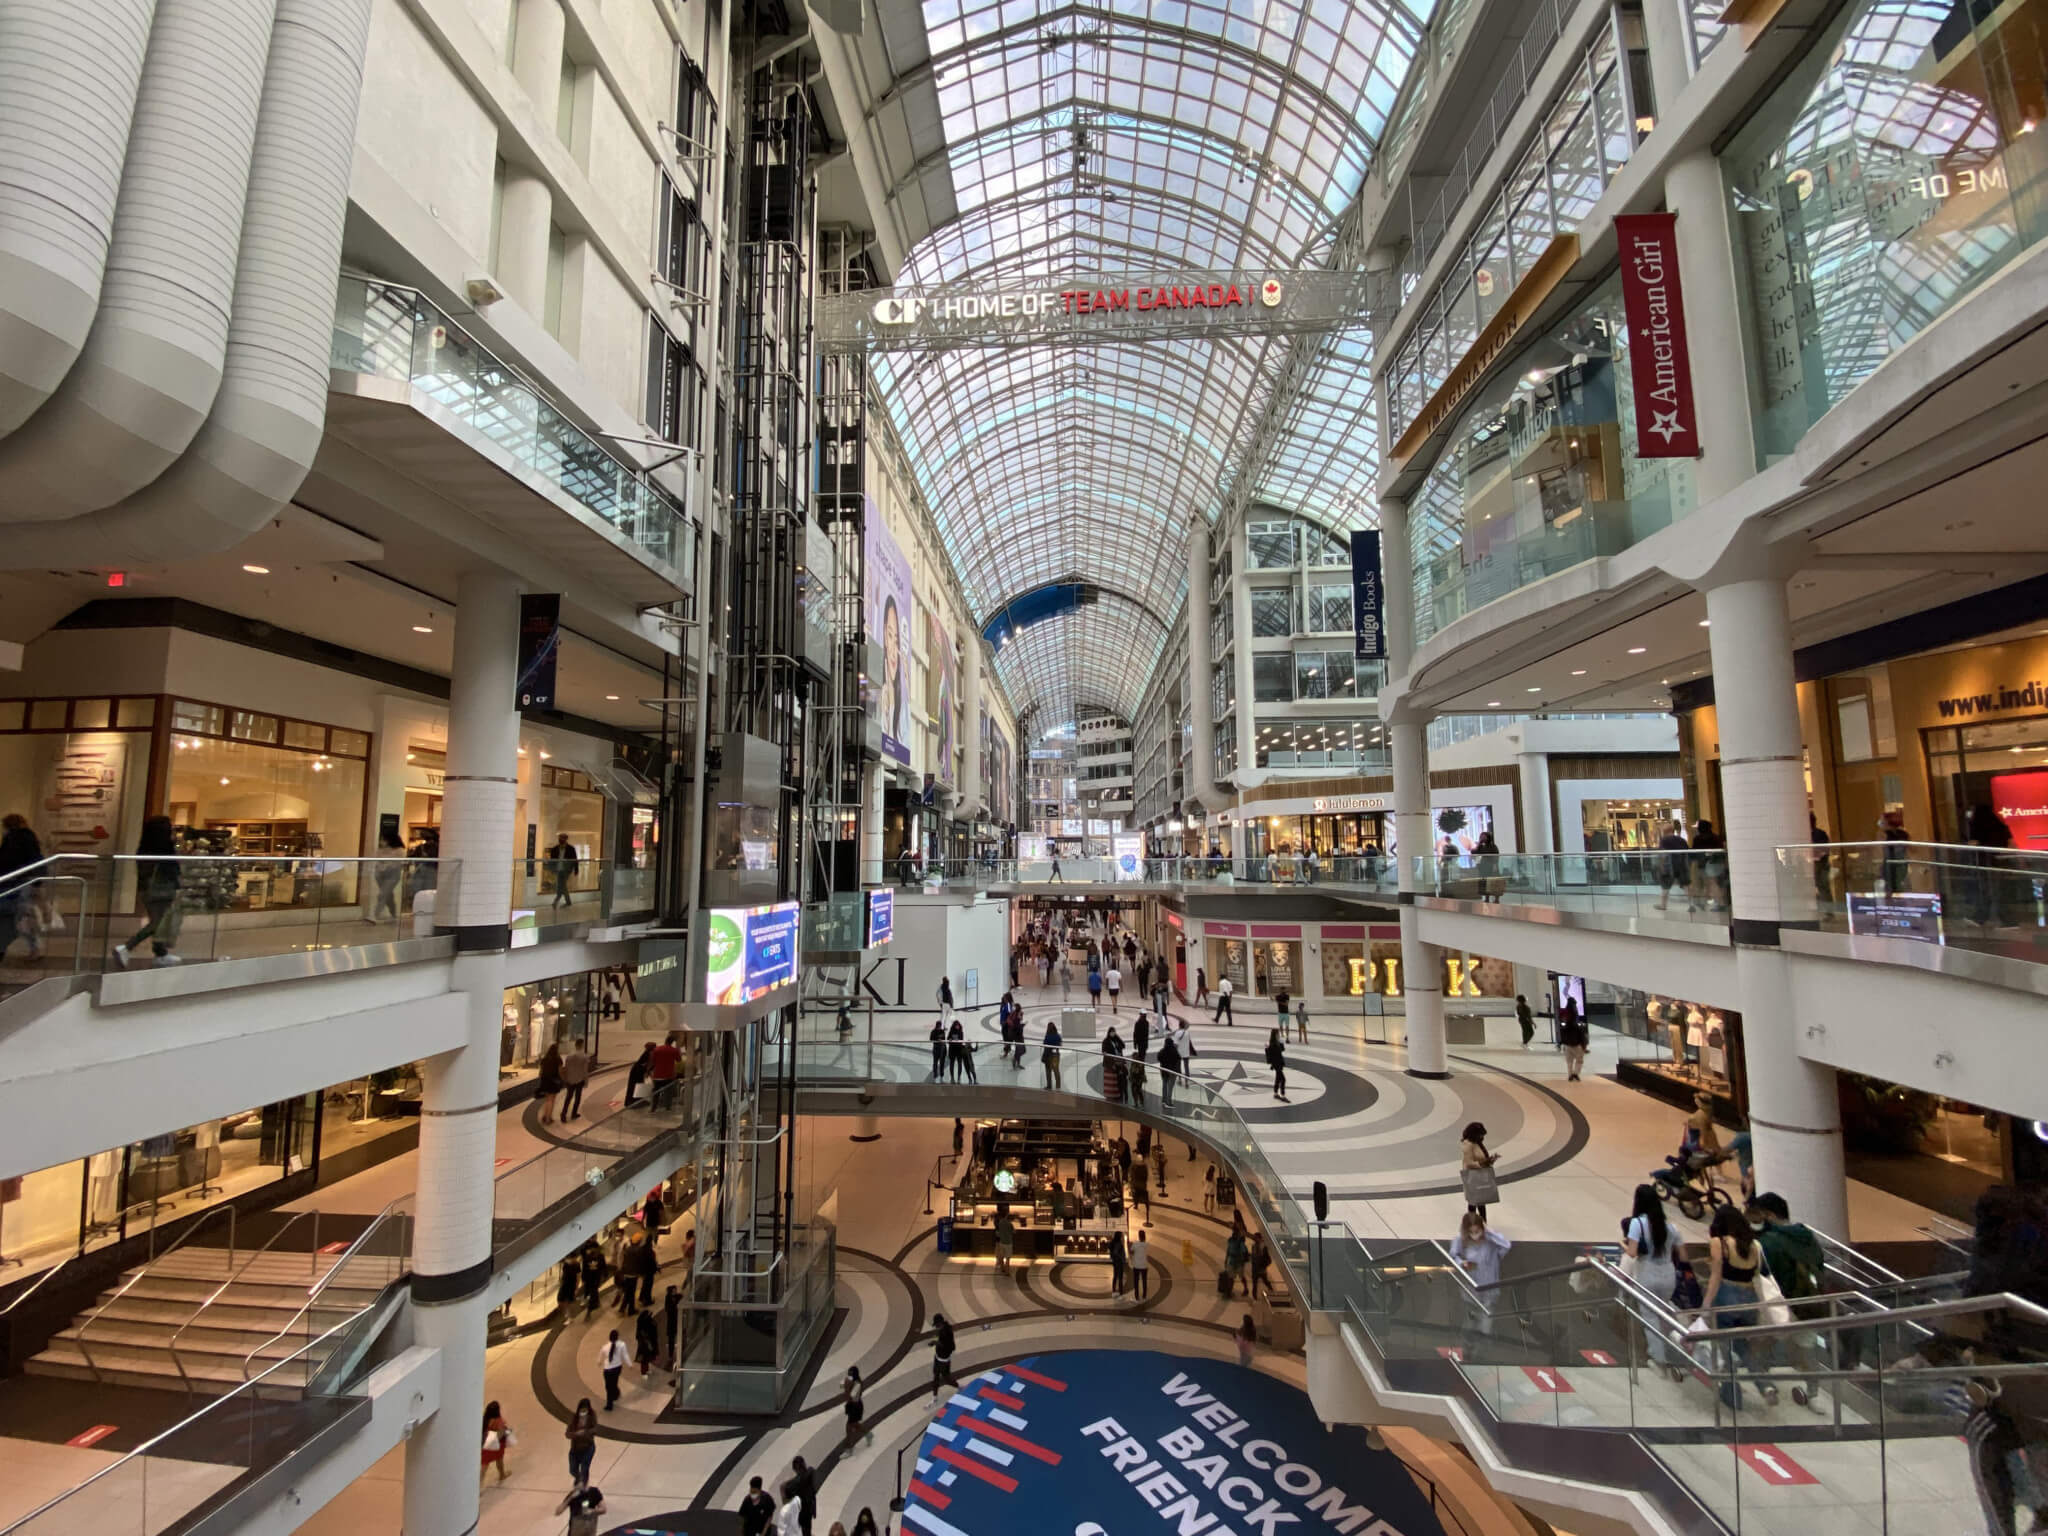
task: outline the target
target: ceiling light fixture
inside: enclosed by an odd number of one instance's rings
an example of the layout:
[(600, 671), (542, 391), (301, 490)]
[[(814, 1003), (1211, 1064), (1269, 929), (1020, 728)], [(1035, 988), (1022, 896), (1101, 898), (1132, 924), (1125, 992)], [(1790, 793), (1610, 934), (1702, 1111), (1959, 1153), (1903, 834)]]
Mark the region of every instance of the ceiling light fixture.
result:
[(251, 563), (242, 564), (242, 571), (252, 574), (263, 575), (270, 573), (270, 568), (263, 565)]
[(1501, 706), (1501, 701), (1488, 701), (1485, 707), (1492, 708), (1497, 708)]
[(1698, 622), (1698, 627), (1705, 628), (1710, 627), (1711, 619), (1703, 619)]
[(421, 634), (430, 634), (434, 632), (431, 626), (415, 624), (412, 627), (413, 632)]
[(1576, 669), (1572, 671), (1571, 675), (1575, 677), (1587, 675), (1587, 669)]
[(1628, 648), (1628, 654), (1633, 655), (1640, 655), (1646, 653), (1647, 647), (1641, 646), (1637, 646)]

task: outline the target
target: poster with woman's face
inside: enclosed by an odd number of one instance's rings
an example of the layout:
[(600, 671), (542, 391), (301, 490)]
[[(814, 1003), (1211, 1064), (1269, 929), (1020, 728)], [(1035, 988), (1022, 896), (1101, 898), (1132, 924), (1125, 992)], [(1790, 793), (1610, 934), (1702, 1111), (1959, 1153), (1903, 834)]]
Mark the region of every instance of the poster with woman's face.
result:
[(908, 766), (909, 686), (913, 608), (911, 570), (906, 555), (887, 530), (872, 496), (866, 499), (865, 564), (865, 604), (868, 638), (880, 648), (882, 674), (873, 693), (878, 712), (883, 756)]
[(956, 745), (955, 703), (957, 694), (954, 648), (947, 628), (936, 615), (927, 613), (928, 677), (936, 696), (930, 702), (937, 729), (937, 763), (932, 765), (934, 781), (951, 787), (956, 781), (955, 755)]

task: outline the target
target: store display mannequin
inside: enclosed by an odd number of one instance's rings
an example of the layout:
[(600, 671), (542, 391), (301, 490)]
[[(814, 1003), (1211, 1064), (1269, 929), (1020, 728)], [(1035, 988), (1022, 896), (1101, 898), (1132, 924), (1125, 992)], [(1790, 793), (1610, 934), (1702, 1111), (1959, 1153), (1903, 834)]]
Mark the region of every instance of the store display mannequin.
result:
[(200, 1123), (194, 1130), (194, 1149), (201, 1172), (201, 1181), (194, 1193), (201, 1196), (221, 1192), (221, 1186), (214, 1182), (221, 1172), (222, 1164), (220, 1149), (222, 1121), (215, 1120)]
[(119, 1189), (122, 1153), (118, 1148), (93, 1154), (88, 1160), (88, 1201), (87, 1222), (90, 1229), (98, 1230), (113, 1225), (119, 1217)]

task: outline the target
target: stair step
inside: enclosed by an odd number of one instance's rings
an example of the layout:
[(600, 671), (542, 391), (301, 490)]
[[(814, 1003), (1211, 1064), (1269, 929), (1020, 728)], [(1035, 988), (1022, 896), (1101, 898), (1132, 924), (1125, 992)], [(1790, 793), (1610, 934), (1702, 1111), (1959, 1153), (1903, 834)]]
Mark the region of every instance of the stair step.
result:
[[(252, 1354), (264, 1360), (283, 1359), (313, 1343), (314, 1338), (297, 1332), (280, 1339), (273, 1333), (216, 1329), (206, 1331), (194, 1326), (175, 1338), (179, 1358), (232, 1356), (237, 1361)], [(104, 1319), (94, 1322), (89, 1329), (70, 1327), (53, 1336), (52, 1343), (63, 1342), (83, 1352), (86, 1345), (96, 1359), (103, 1349), (170, 1357), (174, 1333), (170, 1330), (108, 1324)], [(325, 1354), (325, 1347), (315, 1353)]]
[[(101, 1305), (118, 1298), (185, 1304), (188, 1310), (219, 1294), (220, 1301), (232, 1297), (238, 1304), (260, 1306), (285, 1306), (295, 1311), (306, 1303), (312, 1288), (309, 1284), (292, 1285), (234, 1282), (223, 1291), (220, 1280), (151, 1275), (104, 1290), (95, 1305)], [(343, 1279), (328, 1286), (322, 1297), (359, 1306), (374, 1298), (381, 1291), (381, 1286), (357, 1284)]]
[[(242, 1384), (241, 1359), (222, 1356), (194, 1358), (180, 1351), (183, 1375), (166, 1351), (154, 1353), (132, 1349), (94, 1346), (89, 1361), (73, 1342), (54, 1343), (27, 1362), (26, 1369), (29, 1374), (100, 1380), (127, 1385), (182, 1388), (188, 1379), (194, 1386), (224, 1392)], [(281, 1367), (266, 1380), (272, 1385), (296, 1389), (304, 1387), (308, 1362), (295, 1362)]]
[(94, 1318), (94, 1328), (109, 1324), (161, 1327), (168, 1332), (189, 1325), (192, 1332), (205, 1328), (259, 1330), (266, 1335), (296, 1323), (302, 1328), (310, 1319), (315, 1333), (362, 1309), (356, 1298), (325, 1295), (301, 1317), (301, 1306), (242, 1301), (231, 1292), (196, 1312), (193, 1302), (137, 1297), (133, 1292), (98, 1309), (81, 1314), (81, 1319)]

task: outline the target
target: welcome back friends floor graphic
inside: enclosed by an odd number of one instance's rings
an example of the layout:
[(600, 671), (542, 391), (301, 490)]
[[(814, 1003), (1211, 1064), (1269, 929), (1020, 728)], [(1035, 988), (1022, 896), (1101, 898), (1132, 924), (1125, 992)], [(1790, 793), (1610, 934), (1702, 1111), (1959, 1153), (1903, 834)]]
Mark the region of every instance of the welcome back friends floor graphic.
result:
[(1398, 1458), (1369, 1446), (1363, 1429), (1347, 1425), (1326, 1431), (1303, 1392), (1247, 1367), (1146, 1352), (1096, 1350), (1039, 1355), (968, 1378), (944, 1404), (922, 1439), (902, 1518), (906, 1528), (925, 1536), (1138, 1536), (1442, 1536), (1442, 1527)]

